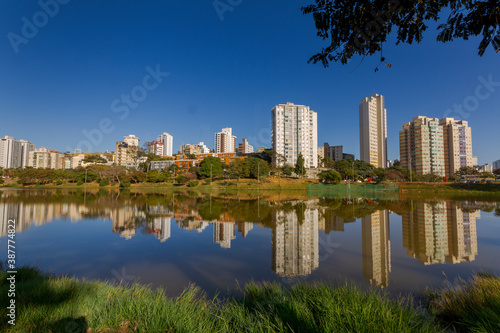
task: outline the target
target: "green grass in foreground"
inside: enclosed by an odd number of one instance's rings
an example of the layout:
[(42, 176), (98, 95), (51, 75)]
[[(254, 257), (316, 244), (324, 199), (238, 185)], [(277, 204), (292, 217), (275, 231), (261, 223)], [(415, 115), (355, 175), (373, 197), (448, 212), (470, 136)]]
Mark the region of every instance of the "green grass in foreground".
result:
[[(33, 268), (22, 268), (18, 270), (16, 288), (16, 302), (17, 308), (16, 327), (7, 324), (6, 307), (2, 306), (0, 328), (2, 332), (218, 332), (433, 332), (444, 331), (426, 311), (415, 310), (411, 300), (392, 300), (373, 292), (365, 292), (348, 285), (329, 286), (324, 284), (297, 284), (286, 290), (277, 284), (248, 284), (240, 296), (230, 296), (223, 300), (207, 300), (197, 287), (191, 286), (178, 298), (166, 298), (162, 289), (152, 290), (146, 286), (135, 285), (128, 287), (110, 285), (103, 282), (81, 281), (64, 277), (50, 277)], [(8, 291), (7, 274), (3, 272), (0, 276), (0, 300), (3, 305), (8, 304)], [(496, 322), (477, 326), (473, 319), (463, 323), (465, 328), (497, 327), (498, 317)], [(492, 277), (478, 283), (487, 283), (482, 288), (489, 288), (489, 284), (495, 282), (498, 294), (498, 279)], [(436, 307), (436, 312), (441, 321), (441, 325), (449, 325), (449, 317), (440, 316), (440, 307)], [(440, 305), (438, 296), (434, 295), (432, 306)], [(449, 310), (457, 316), (461, 312), (454, 312), (452, 305)], [(487, 305), (482, 305), (485, 309), (480, 315), (486, 314)], [(472, 301), (464, 297), (464, 304)], [(495, 300), (498, 307), (498, 295)]]
[(445, 325), (452, 325), (460, 331), (483, 332), (500, 332), (500, 279), (488, 274), (477, 274), (474, 278), (469, 281), (460, 280), (458, 285), (450, 287), (438, 292), (428, 293), (428, 302), (427, 306), (439, 321)]

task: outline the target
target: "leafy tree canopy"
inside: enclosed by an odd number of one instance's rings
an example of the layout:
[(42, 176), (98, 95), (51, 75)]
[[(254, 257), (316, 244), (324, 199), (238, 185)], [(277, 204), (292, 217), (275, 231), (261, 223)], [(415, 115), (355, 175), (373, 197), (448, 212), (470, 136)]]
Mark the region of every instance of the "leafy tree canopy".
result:
[(341, 179), (341, 177), (340, 173), (334, 170), (329, 170), (329, 171), (321, 173), (318, 175), (321, 182), (328, 184), (329, 183), (339, 183)]
[(302, 155), (303, 154), (299, 154), (295, 166), (294, 171), (297, 175), (301, 177), (305, 175), (306, 174), (305, 165), (305, 161)]
[(208, 156), (201, 161), (199, 167), (198, 176), (202, 179), (206, 178), (210, 178), (212, 171), (212, 178), (216, 178), (221, 176), (223, 172), (223, 168), (221, 160), (219, 158), (211, 156)]
[(385, 1), (377, 0), (315, 0), (315, 4), (302, 7), (302, 13), (313, 15), (318, 36), (331, 43), (309, 59), (314, 63), (321, 62), (325, 68), (332, 61), (344, 64), (355, 55), (366, 56), (381, 52), (381, 64), (386, 60), (382, 54), (383, 44), (392, 30), (396, 30), (396, 44), (403, 43), (410, 44), (421, 41), (430, 21), (441, 21), (440, 13), (451, 10), (447, 20), (439, 25), (437, 40), (441, 42), (449, 42), (457, 38), (467, 40), (470, 36), (482, 36), (478, 49), (478, 53), (481, 57), (490, 45), (496, 52), (500, 52), (500, 1), (496, 0), (440, 0), (436, 1), (394, 0)]
[(250, 177), (254, 178), (258, 178), (262, 179), (266, 178), (269, 174), (269, 164), (265, 160), (255, 157), (249, 157), (246, 161), (250, 173)]

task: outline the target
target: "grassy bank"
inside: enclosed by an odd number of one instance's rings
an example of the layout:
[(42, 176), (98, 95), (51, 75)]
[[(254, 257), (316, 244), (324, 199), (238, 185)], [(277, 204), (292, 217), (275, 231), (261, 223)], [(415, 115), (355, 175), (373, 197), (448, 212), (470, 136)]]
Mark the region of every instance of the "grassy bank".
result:
[(500, 183), (486, 184), (442, 183), (411, 183), (407, 182), (405, 183), (399, 183), (402, 198), (425, 197), (455, 199), (463, 199), (469, 197), (478, 197), (491, 198), (496, 200), (500, 199)]
[[(424, 311), (416, 310), (410, 300), (392, 300), (372, 292), (364, 292), (347, 285), (329, 286), (322, 284), (309, 285), (297, 284), (286, 290), (276, 284), (250, 284), (236, 295), (229, 296), (222, 300), (207, 300), (197, 287), (191, 286), (178, 298), (166, 298), (162, 290), (152, 290), (148, 287), (137, 285), (126, 287), (91, 281), (80, 281), (64, 277), (50, 277), (32, 268), (23, 268), (18, 270), (16, 285), (16, 326), (11, 326), (6, 321), (6, 307), (2, 306), (0, 313), (2, 320), (0, 326), (1, 332), (292, 332), (436, 332), (456, 322), (455, 318), (465, 311), (469, 312), (469, 318), (479, 318), (463, 320), (458, 327), (468, 329), (488, 327), (497, 328), (499, 308), (489, 308), (489, 303), (484, 303), (479, 309), (473, 304), (482, 298), (456, 296), (466, 308), (455, 306), (455, 301), (446, 303), (454, 295), (460, 295), (460, 291), (447, 291), (443, 293), (434, 293), (430, 305), (434, 318)], [(491, 284), (495, 286), (489, 299), (497, 307), (499, 298), (498, 279), (493, 277), (481, 277), (472, 292), (489, 290)], [(8, 304), (8, 275), (3, 271), (0, 276), (0, 298), (3, 305)], [(489, 319), (489, 326), (476, 324)], [(491, 312), (495, 312), (497, 316), (491, 316)], [(462, 293), (469, 292), (462, 288)]]

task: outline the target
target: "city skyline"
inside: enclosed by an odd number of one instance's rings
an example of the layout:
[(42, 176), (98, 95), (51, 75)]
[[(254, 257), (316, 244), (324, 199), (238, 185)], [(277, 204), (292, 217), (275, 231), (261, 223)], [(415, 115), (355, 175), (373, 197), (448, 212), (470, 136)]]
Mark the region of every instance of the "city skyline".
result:
[[(15, 50), (7, 37), (2, 39), (0, 94), (0, 108), (4, 117), (0, 127), (0, 133), (27, 140), (58, 151), (73, 151), (89, 132), (94, 136), (93, 152), (111, 150), (119, 137), (128, 133), (150, 140), (166, 130), (180, 142), (213, 142), (213, 133), (227, 125), (256, 147), (271, 145), (268, 111), (276, 104), (288, 101), (309, 106), (318, 113), (318, 142), (332, 142), (344, 146), (345, 151), (358, 153), (359, 133), (355, 130), (357, 122), (357, 105), (360, 98), (378, 92), (386, 97), (389, 161), (398, 158), (398, 132), (402, 123), (419, 114), (437, 118), (451, 117), (468, 121), (474, 137), (473, 150), (482, 165), (499, 159), (500, 151), (487, 144), (496, 133), (500, 95), (500, 70), (496, 53), (489, 49), (482, 58), (476, 55), (477, 37), (444, 45), (434, 42), (431, 30), (421, 44), (396, 46), (384, 44), (384, 52), (390, 53), (391, 67), (374, 72), (378, 59), (366, 59), (358, 68), (361, 58), (354, 58), (348, 65), (333, 64), (327, 69), (306, 62), (323, 43), (317, 36), (312, 18), (301, 14), (298, 4), (244, 2), (220, 17), (210, 2), (195, 2), (191, 4), (158, 2), (122, 4), (116, 1), (103, 2), (87, 1), (60, 5), (59, 12)], [(42, 9), (37, 2), (5, 2), (0, 5), (3, 13), (0, 29), (6, 37), (10, 32), (22, 36), (23, 17), (29, 21)], [(296, 51), (283, 56), (279, 51), (290, 45), (302, 45)], [(279, 11), (283, 14), (279, 20), (274, 13)], [(259, 17), (259, 25), (254, 24), (254, 17)]]

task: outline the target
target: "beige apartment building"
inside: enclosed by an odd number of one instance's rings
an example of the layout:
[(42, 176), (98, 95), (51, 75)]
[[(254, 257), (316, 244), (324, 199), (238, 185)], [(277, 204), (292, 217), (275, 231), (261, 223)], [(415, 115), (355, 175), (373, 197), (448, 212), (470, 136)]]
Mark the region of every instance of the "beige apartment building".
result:
[(443, 135), (443, 127), (439, 125), (439, 118), (430, 118), (423, 116), (417, 116), (410, 122), (403, 124), (403, 130), (399, 132), (400, 148), (400, 158), (402, 167), (413, 171), (417, 174), (431, 174), (443, 177), (445, 176), (445, 159)]
[(387, 122), (384, 95), (375, 94), (362, 99), (359, 108), (359, 120), (360, 142), (360, 159), (377, 167), (383, 168), (387, 168)]
[(450, 177), (451, 176), (462, 167), (473, 167), (474, 165), (472, 153), (472, 148), (471, 129), (468, 125), (468, 121), (456, 120), (452, 118), (445, 118), (440, 120), (439, 124), (443, 129), (445, 163), (445, 176)]
[(29, 152), (28, 166), (38, 169), (64, 169), (64, 159), (65, 155), (43, 147)]
[(136, 157), (139, 146), (140, 139), (134, 135), (130, 135), (125, 137), (123, 142), (116, 142), (115, 151), (115, 162), (117, 165), (129, 167), (137, 167), (136, 163), (138, 162)]

